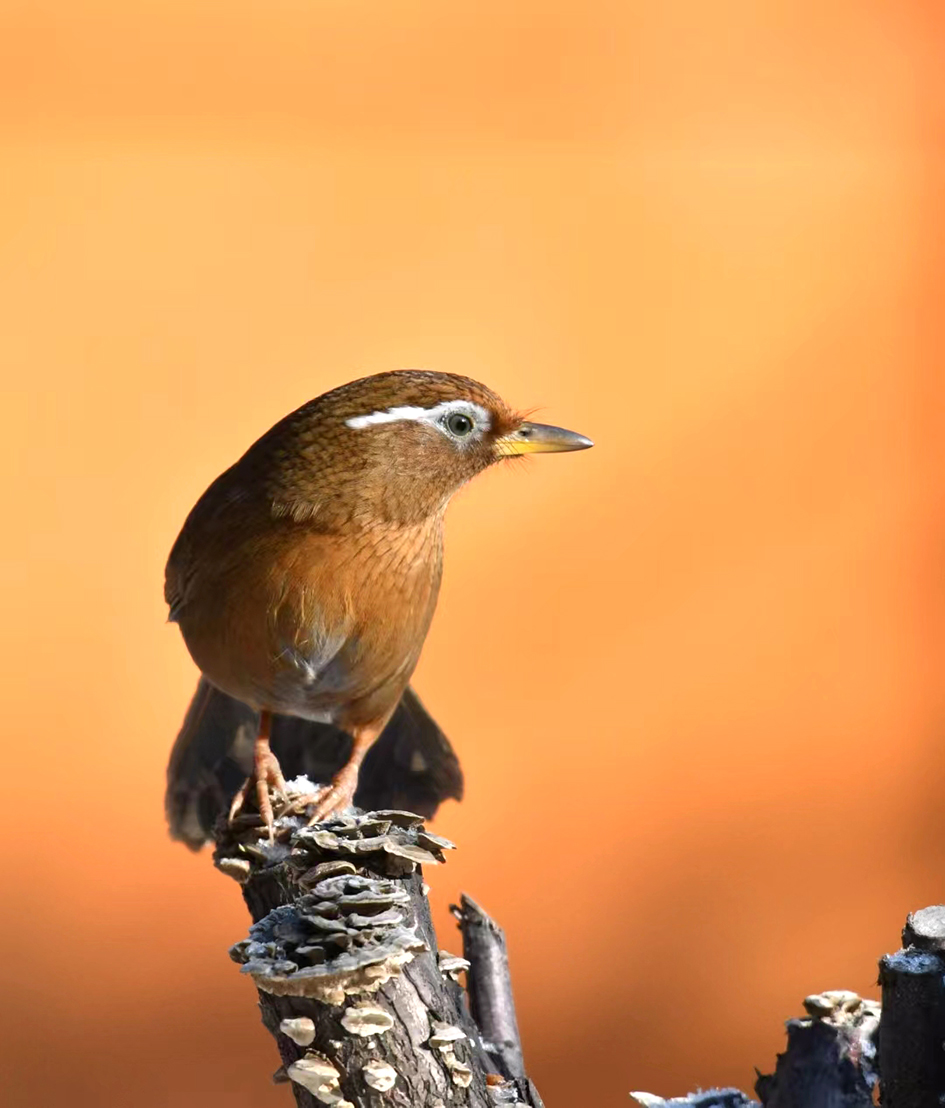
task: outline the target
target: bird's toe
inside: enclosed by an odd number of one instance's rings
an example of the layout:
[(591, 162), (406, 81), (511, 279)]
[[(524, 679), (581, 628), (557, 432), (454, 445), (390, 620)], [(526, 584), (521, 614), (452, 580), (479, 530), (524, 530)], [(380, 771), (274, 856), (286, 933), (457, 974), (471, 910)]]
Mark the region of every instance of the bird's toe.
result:
[(357, 776), (345, 773), (344, 769), (335, 779), (330, 787), (319, 796), (314, 811), (309, 820), (309, 825), (323, 821), (331, 816), (339, 813), (352, 805), (357, 782)]

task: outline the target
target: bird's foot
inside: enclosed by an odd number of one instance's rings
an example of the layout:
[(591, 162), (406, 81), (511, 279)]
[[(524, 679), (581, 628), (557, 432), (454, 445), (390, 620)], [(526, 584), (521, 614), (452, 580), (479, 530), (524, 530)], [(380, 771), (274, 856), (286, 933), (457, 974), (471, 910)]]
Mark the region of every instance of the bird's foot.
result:
[(358, 781), (358, 766), (349, 763), (336, 774), (331, 784), (319, 795), (315, 804), (315, 809), (308, 822), (310, 825), (320, 822), (352, 805)]
[(232, 823), (242, 810), (254, 787), (259, 813), (267, 830), (270, 843), (274, 842), (274, 819), (270, 787), (280, 798), (286, 795), (286, 783), (278, 761), (266, 743), (257, 743), (254, 753), (254, 772), (244, 783), (232, 802), (229, 814), (229, 822)]
[(279, 816), (305, 814), (306, 810), (316, 805), (325, 792), (329, 785), (313, 785), (305, 776), (287, 783), (283, 804), (279, 812)]

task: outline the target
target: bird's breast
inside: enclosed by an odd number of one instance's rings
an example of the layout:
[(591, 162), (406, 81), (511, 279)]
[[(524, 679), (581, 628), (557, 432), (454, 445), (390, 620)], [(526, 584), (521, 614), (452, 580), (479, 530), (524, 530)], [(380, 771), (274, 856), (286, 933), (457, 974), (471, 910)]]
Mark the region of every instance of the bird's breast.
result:
[(417, 662), (434, 611), (440, 582), (442, 558), (442, 524), (437, 518), (409, 528), (375, 528), (346, 535), (324, 535), (291, 525), (269, 535), (239, 544), (195, 592), (195, 602), (179, 622), (195, 661), (213, 684), (253, 706), (354, 727), (381, 719), (395, 706)]

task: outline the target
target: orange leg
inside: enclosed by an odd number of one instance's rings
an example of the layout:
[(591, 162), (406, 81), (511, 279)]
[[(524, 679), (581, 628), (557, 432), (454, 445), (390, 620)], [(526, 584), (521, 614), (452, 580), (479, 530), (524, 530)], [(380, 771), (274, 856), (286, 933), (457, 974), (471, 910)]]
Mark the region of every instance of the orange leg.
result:
[(232, 803), (229, 815), (230, 822), (238, 815), (251, 791), (255, 785), (258, 809), (268, 830), (270, 841), (273, 841), (273, 812), (269, 792), (270, 786), (278, 793), (285, 794), (286, 784), (278, 761), (270, 748), (271, 715), (270, 711), (261, 711), (259, 727), (254, 747), (254, 771), (252, 776), (248, 778)]
[(309, 821), (309, 825), (321, 821), (351, 805), (357, 786), (360, 766), (367, 751), (383, 730), (383, 725), (353, 730), (353, 743), (349, 760), (334, 777), (331, 785), (319, 796), (314, 812)]

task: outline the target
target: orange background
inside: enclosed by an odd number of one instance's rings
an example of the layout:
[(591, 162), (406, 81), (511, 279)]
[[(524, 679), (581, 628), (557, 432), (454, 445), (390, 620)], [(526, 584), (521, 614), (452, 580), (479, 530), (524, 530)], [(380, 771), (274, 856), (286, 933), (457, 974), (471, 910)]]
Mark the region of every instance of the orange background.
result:
[(874, 992), (876, 957), (895, 946), (906, 910), (944, 899), (943, 594), (945, 379), (942, 366), (944, 40), (930, 3), (798, 0), (381, 3), (364, 0), (7, 0), (0, 11), (0, 360), (4, 381), (4, 901), (4, 1104), (273, 1107), (291, 1101), (267, 1082), (276, 1054), (226, 949), (248, 926), (237, 888), (164, 835), (162, 799), (165, 758), (196, 676), (161, 600), (163, 561), (185, 513), (206, 484), (278, 416), (332, 385), (362, 373), (413, 365), (466, 373), (596, 439), (595, 451), (488, 474), (460, 497), (450, 516), (445, 591), (415, 683), (464, 759), (469, 794), (436, 822), (461, 848), (431, 879), (444, 947), (459, 946), (445, 907), (465, 888), (507, 927), (527, 1060), (549, 1107), (625, 1104), (629, 1088), (679, 1094), (702, 1083), (751, 1084), (754, 1064), (768, 1070), (805, 993), (834, 986)]

